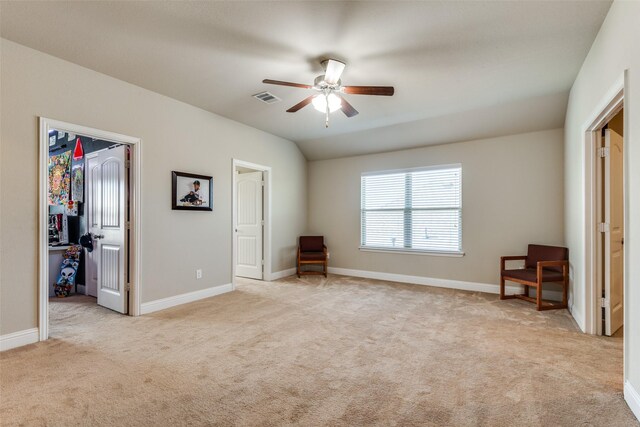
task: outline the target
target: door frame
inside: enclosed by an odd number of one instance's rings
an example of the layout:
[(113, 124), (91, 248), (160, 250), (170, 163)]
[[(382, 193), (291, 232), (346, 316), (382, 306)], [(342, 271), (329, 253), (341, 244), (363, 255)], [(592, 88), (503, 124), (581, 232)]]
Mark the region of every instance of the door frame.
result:
[[(585, 298), (585, 332), (591, 334), (602, 335), (602, 316), (600, 304), (600, 297), (604, 284), (602, 280), (602, 250), (603, 240), (598, 228), (599, 189), (601, 184), (598, 180), (599, 176), (600, 163), (597, 156), (597, 150), (601, 142), (601, 130), (624, 106), (627, 73), (625, 72), (611, 88), (595, 110), (591, 118), (584, 127), (585, 143), (585, 280), (586, 287)], [(628, 200), (628, 156), (624, 156), (624, 188), (623, 193), (624, 201)], [(627, 295), (628, 277), (626, 268), (624, 274), (624, 294)], [(624, 304), (625, 318), (624, 324), (627, 324), (627, 303), (625, 298)], [(624, 252), (625, 259), (628, 259), (628, 245), (625, 245)], [(628, 203), (625, 203), (625, 218), (628, 218)], [(626, 136), (628, 124), (625, 119), (624, 126)], [(628, 241), (627, 231), (625, 226), (625, 241)]]
[(130, 278), (129, 303), (129, 316), (140, 316), (140, 307), (141, 281), (140, 277), (141, 247), (141, 187), (142, 165), (141, 156), (142, 152), (141, 139), (134, 137), (51, 119), (44, 117), (39, 117), (39, 198), (38, 249), (39, 253), (38, 272), (38, 292), (39, 308), (38, 312), (39, 340), (43, 341), (48, 339), (49, 331), (49, 290), (48, 275), (49, 271), (48, 240), (48, 231), (46, 226), (48, 218), (48, 176), (44, 171), (48, 168), (49, 156), (49, 130), (54, 129), (113, 142), (129, 145), (132, 151), (130, 183), (130, 205), (131, 209), (129, 247)]
[(243, 167), (263, 172), (264, 187), (263, 198), (263, 218), (264, 222), (263, 233), (263, 259), (264, 263), (263, 276), (263, 280), (271, 280), (271, 199), (272, 189), (271, 185), (272, 174), (271, 167), (257, 164), (233, 158), (232, 163), (232, 219), (231, 223), (232, 247), (232, 284), (234, 291), (236, 288), (236, 236), (237, 220), (236, 216), (237, 212), (237, 167)]

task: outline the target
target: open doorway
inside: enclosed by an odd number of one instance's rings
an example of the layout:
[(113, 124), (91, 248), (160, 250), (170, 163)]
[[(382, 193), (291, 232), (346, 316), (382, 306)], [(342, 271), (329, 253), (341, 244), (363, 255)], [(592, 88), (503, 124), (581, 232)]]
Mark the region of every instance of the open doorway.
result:
[(40, 261), (39, 315), (40, 341), (49, 338), (51, 312), (67, 317), (77, 310), (100, 305), (117, 313), (137, 315), (139, 310), (137, 251), (139, 239), (137, 223), (139, 208), (139, 139), (42, 118), (40, 142), (40, 228), (39, 239)]
[(234, 287), (238, 277), (260, 280), (269, 280), (271, 275), (270, 262), (271, 255), (270, 250), (270, 199), (271, 171), (270, 167), (255, 164), (234, 159), (232, 167), (233, 178), (232, 205), (232, 230), (233, 234), (232, 245), (232, 270)]
[(624, 319), (624, 270), (625, 266), (624, 255), (625, 218), (624, 177), (624, 109), (622, 107), (608, 121), (601, 130), (600, 144), (597, 150), (596, 185), (597, 192), (596, 199), (596, 222), (598, 230), (598, 247), (596, 292), (600, 300), (601, 309), (597, 311), (598, 317), (597, 321), (599, 325), (598, 334), (610, 336), (617, 334), (622, 334)]
[(585, 128), (586, 145), (585, 156), (585, 194), (586, 206), (585, 217), (587, 226), (585, 231), (586, 279), (586, 332), (591, 334), (622, 337), (625, 313), (630, 308), (625, 306), (624, 297), (626, 284), (625, 257), (625, 239), (626, 203), (628, 187), (626, 182), (625, 133), (624, 96), (625, 79), (623, 75), (603, 100), (600, 107), (594, 111), (593, 118)]

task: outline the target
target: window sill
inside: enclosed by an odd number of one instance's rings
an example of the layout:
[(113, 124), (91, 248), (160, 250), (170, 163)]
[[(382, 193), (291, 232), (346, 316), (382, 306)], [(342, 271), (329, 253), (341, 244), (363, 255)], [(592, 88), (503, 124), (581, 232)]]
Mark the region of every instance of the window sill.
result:
[(466, 254), (464, 252), (456, 251), (429, 251), (421, 250), (399, 249), (378, 248), (364, 247), (359, 247), (360, 251), (368, 252), (391, 253), (398, 254), (421, 255), (433, 256), (454, 257), (462, 257)]

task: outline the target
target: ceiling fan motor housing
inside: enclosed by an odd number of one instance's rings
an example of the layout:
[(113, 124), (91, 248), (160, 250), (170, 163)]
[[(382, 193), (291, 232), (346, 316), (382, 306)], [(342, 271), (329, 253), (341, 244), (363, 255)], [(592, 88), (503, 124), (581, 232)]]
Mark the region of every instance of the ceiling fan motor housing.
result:
[(325, 81), (325, 76), (323, 75), (319, 75), (321, 76), (316, 77), (314, 81), (314, 88), (318, 89), (319, 90), (329, 89), (333, 89), (335, 90), (340, 88), (341, 84), (341, 80), (338, 80), (336, 84), (330, 84)]

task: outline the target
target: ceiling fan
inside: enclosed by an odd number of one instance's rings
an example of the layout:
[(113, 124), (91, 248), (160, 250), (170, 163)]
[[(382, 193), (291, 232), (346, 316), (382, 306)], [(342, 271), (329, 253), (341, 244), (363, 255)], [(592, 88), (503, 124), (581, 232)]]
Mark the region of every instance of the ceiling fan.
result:
[(394, 93), (394, 87), (388, 86), (343, 86), (340, 77), (343, 72), (346, 65), (345, 63), (333, 59), (329, 59), (321, 62), (325, 70), (325, 74), (317, 77), (312, 85), (265, 79), (263, 83), (307, 89), (312, 89), (320, 93), (311, 95), (306, 98), (286, 111), (290, 113), (294, 113), (311, 103), (315, 109), (326, 114), (325, 126), (328, 127), (329, 123), (329, 114), (339, 109), (348, 117), (353, 117), (359, 113), (341, 94), (392, 96)]

